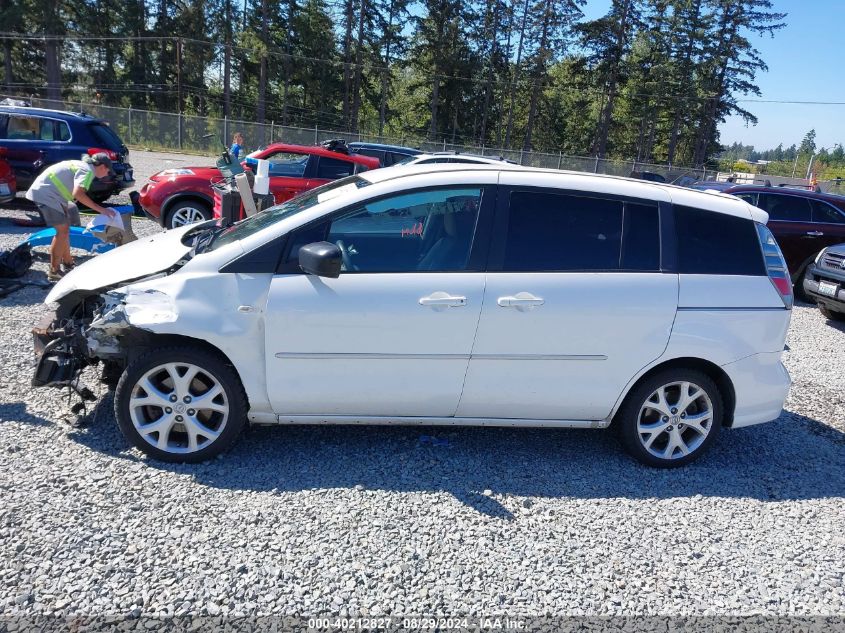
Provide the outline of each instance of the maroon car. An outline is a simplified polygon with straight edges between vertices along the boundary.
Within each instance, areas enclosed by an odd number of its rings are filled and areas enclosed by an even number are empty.
[[[765,187],[750,185],[738,185],[725,191],[761,208],[769,214],[768,226],[776,238],[785,257],[797,295],[803,296],[803,278],[809,266],[824,248],[845,242],[845,196],[841,196],[785,187]]]

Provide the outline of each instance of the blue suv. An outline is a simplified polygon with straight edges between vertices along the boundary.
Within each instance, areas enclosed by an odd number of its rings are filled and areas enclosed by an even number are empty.
[[[69,112],[18,106],[0,106],[0,146],[7,149],[7,159],[15,173],[19,191],[25,191],[43,169],[55,163],[101,152],[106,153],[112,160],[113,170],[107,178],[94,181],[88,195],[96,202],[101,203],[111,196],[134,185],[133,168],[127,161],[128,150],[118,135],[103,121],[82,112]]]

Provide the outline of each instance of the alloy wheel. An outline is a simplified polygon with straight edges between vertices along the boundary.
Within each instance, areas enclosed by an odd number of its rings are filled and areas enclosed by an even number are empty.
[[[207,371],[194,364],[173,362],[156,366],[143,374],[133,387],[129,400],[129,417],[135,429],[146,442],[157,449],[170,453],[181,454],[193,453],[207,447],[220,437],[229,418],[230,410],[227,394],[220,381]]]
[[[711,431],[714,419],[714,410],[712,402],[706,391],[700,386],[692,382],[680,381],[665,384],[654,391],[641,406],[637,420],[637,436],[644,449],[653,456],[663,460],[676,460],[687,456],[694,452],[704,443]]]
[[[172,214],[171,223],[171,228],[175,228],[203,221],[207,218],[206,217],[202,210],[198,208],[190,206],[183,206],[178,209]]]

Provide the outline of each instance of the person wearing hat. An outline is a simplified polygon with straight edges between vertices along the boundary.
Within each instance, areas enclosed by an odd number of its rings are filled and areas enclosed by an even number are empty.
[[[45,169],[35,180],[24,196],[36,204],[47,225],[53,227],[57,233],[50,244],[50,270],[47,276],[49,281],[58,281],[74,264],[70,249],[70,225],[80,226],[80,218],[76,200],[93,210],[112,218],[117,214],[114,210],[98,205],[89,196],[87,192],[95,178],[101,179],[107,177],[112,167],[111,159],[104,153],[98,153],[80,160],[72,160],[60,162]]]

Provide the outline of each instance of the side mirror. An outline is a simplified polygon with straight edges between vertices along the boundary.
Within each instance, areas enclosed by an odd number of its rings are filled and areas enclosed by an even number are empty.
[[[299,264],[302,270],[307,273],[323,277],[338,278],[340,273],[342,262],[342,253],[340,248],[336,244],[329,242],[323,241],[308,244],[300,248],[298,255]]]

